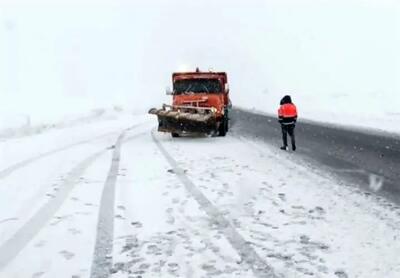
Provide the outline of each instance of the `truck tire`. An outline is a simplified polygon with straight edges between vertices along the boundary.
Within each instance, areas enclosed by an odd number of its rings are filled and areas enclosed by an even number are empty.
[[[177,133],[172,132],[171,135],[173,138],[176,138],[181,136]]]
[[[218,136],[225,136],[228,130],[228,121],[227,117],[224,117],[220,124],[218,131]]]
[[[229,116],[228,111],[230,110],[226,109],[225,108],[225,112],[226,126],[226,132],[228,132],[229,128]]]

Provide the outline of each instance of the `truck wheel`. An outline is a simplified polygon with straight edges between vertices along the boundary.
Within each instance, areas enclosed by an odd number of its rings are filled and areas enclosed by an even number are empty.
[[[177,133],[172,132],[171,135],[173,138],[174,138],[181,136]]]
[[[227,132],[228,129],[227,124],[228,126],[228,122],[226,118],[225,116],[220,124],[218,132],[218,136],[225,136]]]
[[[229,128],[229,118],[228,111],[229,110],[225,109],[225,115],[224,113],[225,117],[224,115],[225,125],[225,131],[228,132]]]

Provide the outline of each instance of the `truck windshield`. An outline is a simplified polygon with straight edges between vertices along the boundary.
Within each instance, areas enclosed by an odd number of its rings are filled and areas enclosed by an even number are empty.
[[[174,94],[199,93],[221,93],[222,91],[222,87],[220,81],[217,79],[186,79],[184,80],[179,80],[175,81],[174,86]]]

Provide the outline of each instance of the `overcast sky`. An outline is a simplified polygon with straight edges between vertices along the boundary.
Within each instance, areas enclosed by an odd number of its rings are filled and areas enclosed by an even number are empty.
[[[0,1],[0,109],[17,112],[52,111],[98,107],[115,103],[143,110],[167,100],[164,96],[165,87],[169,85],[172,71],[199,68],[227,71],[229,75],[233,102],[247,106],[261,100],[248,98],[249,92],[268,94],[290,92],[296,95],[342,94],[395,96],[399,95],[400,57],[400,9],[395,0],[347,0],[325,1],[315,0],[243,1],[221,0],[189,1],[185,0],[111,1],[36,1]]]

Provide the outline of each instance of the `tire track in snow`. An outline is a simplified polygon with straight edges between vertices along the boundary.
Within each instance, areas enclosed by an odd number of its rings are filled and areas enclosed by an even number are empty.
[[[38,160],[49,156],[58,153],[72,148],[80,145],[89,143],[98,139],[100,139],[109,136],[114,133],[107,133],[91,139],[81,141],[62,147],[58,149],[52,150],[22,161],[15,164],[5,169],[0,171],[0,179],[2,179],[6,177],[15,171],[28,165]]]
[[[119,168],[121,147],[125,133],[124,131],[118,138],[113,151],[112,161],[108,175],[104,185],[99,212],[97,230],[97,234],[93,257],[90,277],[92,278],[109,277],[112,266],[113,237],[114,231],[114,215],[115,193],[115,189]],[[138,136],[139,134],[133,137]]]
[[[0,271],[18,255],[22,250],[35,236],[46,224],[49,221],[62,205],[74,187],[79,181],[80,178],[89,166],[95,162],[99,157],[108,150],[104,149],[90,156],[73,168],[67,176],[65,181],[56,195],[40,208],[15,234],[2,245],[0,247]]]
[[[43,153],[25,160],[19,162],[0,171],[0,180],[3,179],[11,174],[15,171],[28,165],[38,160],[61,152],[75,147],[78,146],[92,142],[96,140],[104,138],[115,134],[119,132],[109,132],[98,136],[97,137],[73,143],[60,148],[49,151]],[[140,124],[134,125],[131,127],[124,130],[130,130],[139,126],[143,124],[144,123]]]
[[[151,137],[173,169],[175,173],[186,189],[195,199],[206,213],[214,222],[218,228],[225,236],[234,249],[237,251],[243,262],[245,262],[252,270],[256,277],[269,277],[276,278],[280,277],[274,272],[273,268],[264,261],[231,224],[205,196],[188,177],[185,173],[183,169],[181,169],[176,161],[166,150],[161,143],[156,137],[153,130]]]
[[[110,150],[110,147],[107,147],[97,152],[87,158],[80,163],[69,172],[64,182],[55,196],[46,203],[10,238],[0,246],[0,272],[11,262],[40,231],[59,209],[67,198],[69,194],[73,189],[89,166],[93,164],[100,156]],[[73,145],[84,144],[88,142],[114,134],[115,132],[105,134],[95,139],[88,140],[73,144]],[[118,138],[116,143],[118,143],[124,133],[133,129],[143,124],[138,124],[124,130]],[[140,132],[129,137],[124,140],[126,142],[132,140],[146,132]],[[118,146],[114,145],[114,153]],[[113,162],[114,160],[114,154],[113,156]]]

